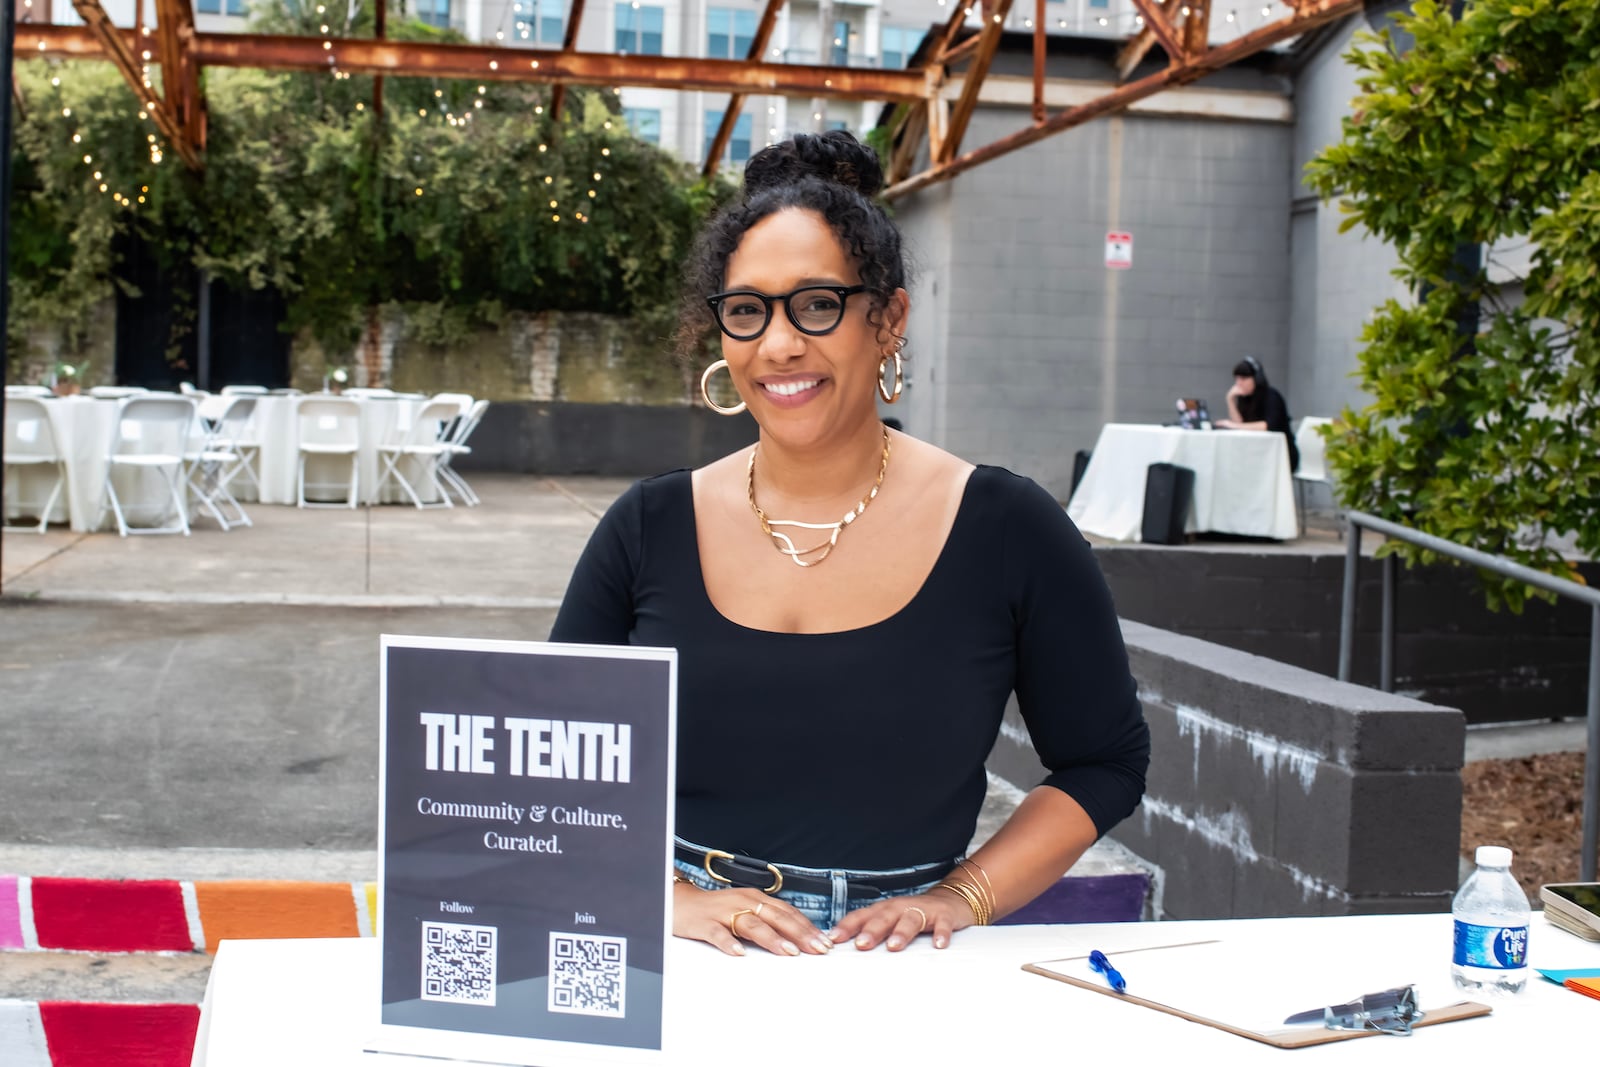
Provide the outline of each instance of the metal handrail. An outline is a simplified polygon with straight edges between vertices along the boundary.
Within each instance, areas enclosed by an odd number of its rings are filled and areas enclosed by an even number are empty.
[[[1343,580],[1338,671],[1340,681],[1349,681],[1353,653],[1357,573],[1362,529],[1369,529],[1388,538],[1400,540],[1563,597],[1589,604],[1592,612],[1587,700],[1586,705],[1587,730],[1581,852],[1581,878],[1585,881],[1596,881],[1597,846],[1600,842],[1600,591],[1496,556],[1360,512],[1344,512],[1350,527]],[[1395,556],[1382,558],[1382,605],[1380,658],[1380,688],[1387,693],[1394,689],[1394,622]]]

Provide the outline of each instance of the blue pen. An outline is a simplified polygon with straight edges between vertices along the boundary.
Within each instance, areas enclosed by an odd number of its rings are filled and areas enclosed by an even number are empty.
[[[1095,971],[1104,975],[1112,990],[1118,993],[1124,993],[1126,989],[1126,982],[1121,973],[1111,965],[1104,953],[1099,950],[1092,950],[1088,958],[1091,968]]]

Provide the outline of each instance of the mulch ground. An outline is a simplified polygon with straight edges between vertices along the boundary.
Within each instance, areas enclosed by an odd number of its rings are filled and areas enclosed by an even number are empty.
[[[1510,847],[1513,852],[1512,872],[1534,902],[1542,883],[1579,881],[1580,870],[1583,770],[1584,752],[1569,752],[1512,759],[1479,761],[1466,764],[1462,772],[1464,794],[1460,844],[1462,855],[1470,860],[1478,845],[1495,844]]]

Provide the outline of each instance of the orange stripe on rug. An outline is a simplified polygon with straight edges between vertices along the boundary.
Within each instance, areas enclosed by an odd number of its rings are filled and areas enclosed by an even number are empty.
[[[228,939],[355,937],[360,935],[350,883],[242,881],[196,882],[194,886],[208,952],[214,953],[221,940]]]

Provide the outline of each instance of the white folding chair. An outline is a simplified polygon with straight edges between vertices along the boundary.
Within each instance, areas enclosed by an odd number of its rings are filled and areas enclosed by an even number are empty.
[[[4,394],[6,398],[18,397],[43,399],[52,397],[54,395],[51,389],[45,386],[33,385],[6,385]]]
[[[37,526],[4,525],[5,530],[22,530],[35,529],[41,534],[46,532],[52,511],[67,483],[67,469],[64,457],[58,447],[46,404],[38,397],[12,394],[8,389],[5,405],[4,442],[4,466],[32,470],[52,465],[56,468],[56,475],[48,496],[39,514]],[[7,473],[6,480],[9,485],[13,476]]]
[[[442,483],[453,489],[467,506],[477,506],[481,501],[467,481],[453,467],[452,462],[456,456],[470,454],[471,449],[466,442],[476,429],[490,403],[486,400],[481,399],[474,402],[469,409],[450,430],[447,440],[448,450],[439,463],[438,474]]]
[[[256,398],[252,396],[225,397],[226,407],[211,418],[201,417],[203,435],[197,449],[187,454],[189,487],[201,504],[218,522],[225,532],[235,525],[252,526],[251,520],[229,488],[229,483],[246,462],[240,446],[240,440],[254,413]]]
[[[238,396],[242,395],[255,396],[264,395],[268,393],[267,387],[256,385],[248,385],[242,384],[224,386],[219,392],[224,396]]]
[[[351,387],[343,390],[343,395],[355,398],[393,398],[397,396],[394,390],[388,388],[368,387]]]
[[[1299,468],[1293,475],[1300,530],[1303,536],[1306,526],[1306,494],[1311,486],[1319,484],[1327,486],[1332,492],[1332,484],[1326,468],[1326,443],[1318,429],[1333,422],[1332,418],[1307,416],[1301,419],[1296,429],[1295,442],[1300,458]],[[1339,533],[1343,536],[1341,527]]]
[[[397,433],[397,437],[379,447],[378,452],[383,467],[373,494],[375,501],[388,479],[396,480],[417,508],[452,508],[454,504],[439,479],[439,470],[442,460],[450,453],[451,445],[441,438],[443,427],[459,415],[459,405],[452,401],[442,401],[436,399],[428,402],[418,411],[409,428]],[[421,469],[423,486],[431,484],[437,499],[431,502],[424,502],[416,487],[406,476],[402,466],[409,459]]]
[[[88,390],[89,396],[96,399],[123,399],[143,395],[149,391],[141,387],[123,386],[96,386]]]
[[[356,507],[359,501],[359,459],[361,407],[354,399],[307,396],[296,401],[296,418],[298,429],[297,505],[302,508]],[[350,465],[348,482],[341,487],[336,483],[307,483],[307,459],[314,457],[322,458],[348,456]],[[315,489],[344,488],[346,499],[338,503],[311,501],[306,498],[307,487]]]
[[[119,408],[117,432],[111,443],[101,505],[101,516],[108,503],[115,514],[120,535],[176,533],[190,534],[183,490],[185,482],[185,455],[196,417],[194,401],[182,396],[157,397],[136,396],[123,399]],[[171,509],[176,515],[176,524],[142,528],[129,526],[126,509],[117,493],[116,476],[121,471],[135,471],[141,483],[149,473],[161,476]],[[165,518],[168,508],[166,500],[161,506],[160,518]]]

